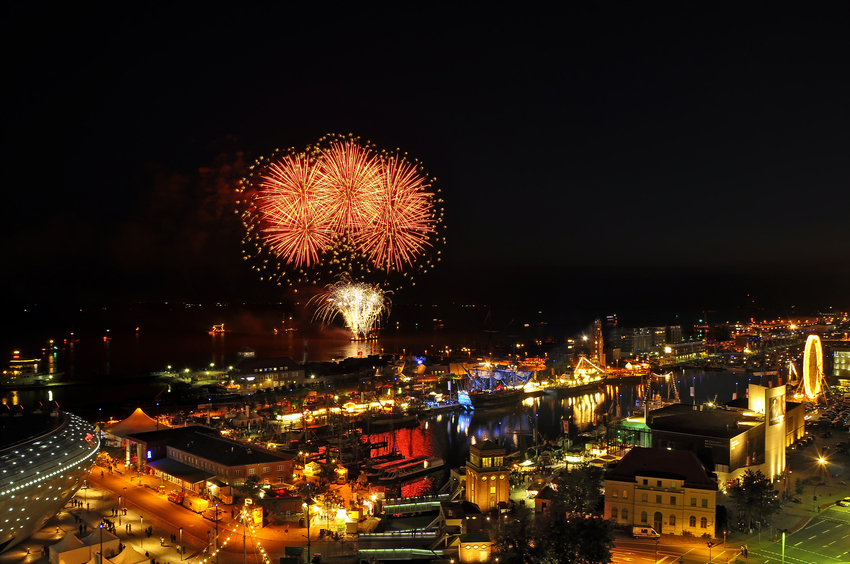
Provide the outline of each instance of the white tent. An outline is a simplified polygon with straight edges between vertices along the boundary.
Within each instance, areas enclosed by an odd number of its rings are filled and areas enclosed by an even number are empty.
[[[113,559],[106,559],[106,563],[119,564],[137,564],[141,562],[146,562],[150,560],[150,557],[148,557],[138,551],[131,546],[126,546],[124,550]]]
[[[117,536],[104,529],[101,536],[101,530],[98,528],[93,531],[86,537],[80,540],[85,544],[90,547],[90,553],[92,557],[100,551],[102,537],[103,553],[107,557],[111,554],[117,554],[119,551],[119,540]]]
[[[82,564],[89,560],[90,556],[90,548],[86,545],[72,533],[68,533],[60,541],[49,547],[49,562],[52,564],[59,564],[60,560],[67,564]]]

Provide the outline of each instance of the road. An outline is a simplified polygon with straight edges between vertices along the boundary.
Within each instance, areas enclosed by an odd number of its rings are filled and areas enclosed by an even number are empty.
[[[817,515],[802,529],[785,537],[785,561],[794,564],[804,563],[827,564],[845,564],[850,561],[850,508],[832,506]],[[767,562],[781,563],[782,557],[781,541],[772,543],[764,543],[757,549],[760,556]]]
[[[710,560],[715,563],[724,564],[728,561],[733,561],[735,556],[739,555],[740,545],[724,544],[722,542],[709,550],[707,543],[695,541],[680,543],[666,536],[663,542],[659,542],[656,554],[656,542],[649,540],[626,538],[618,538],[615,542],[615,547],[612,551],[613,562],[620,564],[632,563],[641,564],[656,562],[660,564],[674,564],[680,562],[688,564],[704,564]]]

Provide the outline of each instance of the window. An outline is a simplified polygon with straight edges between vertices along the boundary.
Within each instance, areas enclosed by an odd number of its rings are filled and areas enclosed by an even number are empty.
[[[243,471],[239,470],[235,470],[235,476],[241,476],[241,472]]]
[[[495,494],[496,492],[496,487],[494,486],[493,485],[490,489],[490,494]]]
[[[656,497],[655,503],[660,504],[662,503],[662,497],[659,493]]]
[[[623,490],[623,499],[628,499],[628,494],[627,490]]]
[[[277,483],[279,484],[284,483],[284,477],[282,476],[278,476],[277,479]]]
[[[708,506],[708,499],[706,498],[701,499],[702,507],[707,508]]]
[[[692,515],[691,515],[689,519],[689,526],[691,527],[695,527],[696,525],[696,517]]]
[[[494,461],[494,465],[497,466],[503,466],[503,457],[495,457]]]
[[[670,496],[670,504],[672,505],[676,505],[676,496]]]
[[[659,480],[657,482],[657,487],[662,487],[662,482],[663,481]]]
[[[676,516],[673,514],[672,513],[669,517],[669,524],[671,527],[675,527],[676,523]]]
[[[690,505],[694,507],[696,507],[697,503],[697,498],[693,497],[691,498],[690,499]]]
[[[616,490],[612,490],[612,496],[613,498],[617,498],[618,496],[618,491]]]
[[[250,468],[248,471],[249,474],[251,475],[255,475],[256,473],[256,468]]]
[[[484,468],[488,468],[492,466],[492,458],[486,457],[488,458],[483,458],[483,466]]]
[[[642,481],[644,486],[648,485],[648,479],[643,479]]]
[[[505,475],[500,475],[499,478],[501,480],[503,480],[505,477]]]
[[[278,465],[277,467],[277,471],[282,471],[284,470],[284,466],[282,465]]]
[[[673,481],[672,483],[671,481],[671,488],[675,489],[676,487],[677,489],[677,482]]]
[[[623,508],[622,511],[622,520],[627,521],[628,521],[628,510],[627,508]]]
[[[647,502],[648,498],[648,497],[647,493],[642,493],[641,496],[641,501],[643,502]]]
[[[648,517],[647,512],[643,511],[645,512],[641,512],[640,519],[641,523],[647,523]]]
[[[618,519],[618,508],[614,507],[611,510],[611,519],[616,520]]]
[[[704,529],[707,528],[707,519],[706,517],[702,517],[700,520],[700,528]]]

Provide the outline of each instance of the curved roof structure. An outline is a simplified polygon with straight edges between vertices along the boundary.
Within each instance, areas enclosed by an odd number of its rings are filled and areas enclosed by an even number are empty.
[[[163,427],[158,424],[156,420],[145,414],[141,408],[137,408],[130,416],[118,423],[110,427],[105,429],[106,432],[115,436],[123,438],[127,435],[157,430]]]

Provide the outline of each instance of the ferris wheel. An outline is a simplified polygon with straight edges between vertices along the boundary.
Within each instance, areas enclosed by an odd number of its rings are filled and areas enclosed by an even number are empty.
[[[821,340],[818,335],[809,335],[806,342],[805,347],[803,365],[803,377],[797,391],[798,395],[803,391],[807,398],[812,399],[816,398],[824,391],[828,392],[830,391],[825,379],[823,368],[823,352]]]

